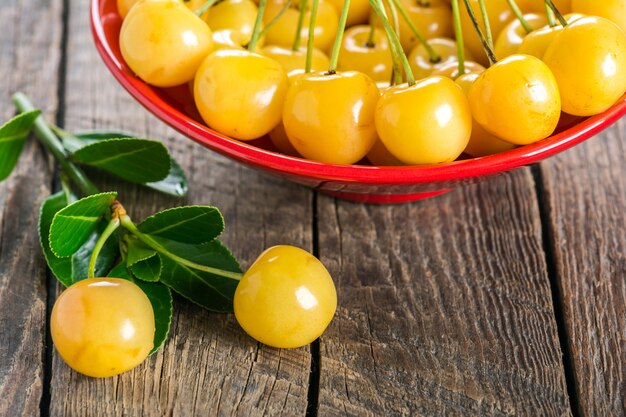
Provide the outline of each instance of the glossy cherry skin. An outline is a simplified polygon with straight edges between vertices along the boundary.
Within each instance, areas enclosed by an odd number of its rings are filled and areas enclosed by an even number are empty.
[[[120,49],[126,63],[141,79],[150,84],[161,87],[169,87],[184,84],[193,78],[198,67],[212,49],[212,33],[206,24],[178,1],[144,0],[133,7],[124,20],[120,32]]]
[[[371,164],[375,166],[401,166],[405,164],[394,156],[385,146],[380,139],[377,139],[372,148],[368,153],[366,157]]]
[[[117,6],[118,12],[122,18],[123,19],[124,19],[130,10],[139,0],[117,0]]]
[[[559,31],[563,29],[562,25],[559,24],[553,27],[545,26],[526,35],[523,39],[518,49],[518,53],[522,54],[531,55],[536,57],[542,59],[549,45]],[[573,13],[564,16],[569,23],[571,23],[585,16],[581,14]]]
[[[340,72],[330,75],[320,72],[304,74],[294,79],[286,96],[283,117],[284,126],[290,141],[296,150],[305,158],[320,162],[345,165],[355,163],[362,159],[372,147],[376,138],[376,131],[374,123],[374,111],[379,94],[378,89],[374,81],[365,74],[354,71]]]
[[[515,145],[500,139],[487,131],[473,118],[471,137],[463,152],[474,157],[478,157],[490,155],[498,153],[515,148]],[[467,96],[471,87],[475,80],[479,77],[480,73],[469,73],[456,78],[455,82],[461,87]]]
[[[342,44],[339,55],[338,68],[341,71],[347,71],[352,70],[364,73],[376,81],[390,81],[393,68],[392,58],[387,37],[381,29],[376,28],[372,45],[367,44],[370,32],[370,27],[366,25],[360,25],[349,28],[345,31]]]
[[[339,22],[339,17],[338,13],[330,3],[324,0],[320,0],[318,6],[316,21],[314,32],[314,46],[323,51],[328,51],[331,47],[334,40]],[[291,47],[295,36],[299,14],[299,10],[292,4],[280,18],[276,24],[269,30],[266,37],[268,44]],[[263,18],[266,25],[278,14],[285,4],[286,0],[268,0],[265,13]],[[301,29],[302,45],[306,45],[308,38],[308,23],[310,19],[310,8],[313,1],[309,0],[307,3],[307,12],[305,15],[305,23]]]
[[[275,60],[281,64],[286,72],[289,74],[294,71],[304,70],[306,62],[306,47],[302,47],[295,52],[292,48],[274,45],[269,45],[262,48],[261,53]],[[312,64],[311,69],[314,71],[319,71],[328,69],[330,64],[328,56],[323,52],[317,48],[313,48],[312,55]]]
[[[153,309],[147,296],[137,285],[127,280],[115,278],[93,278],[80,281],[67,288],[58,298],[52,310],[50,322],[52,339],[56,349],[65,362],[76,371],[91,377],[109,377],[119,374],[135,367],[145,360],[153,347],[155,324]]]
[[[490,24],[494,43],[500,33],[508,23],[512,21],[515,17],[510,9],[506,0],[485,0],[485,5],[488,12]],[[471,51],[476,61],[484,66],[488,66],[489,62],[473,26],[466,8],[461,5],[460,10],[460,14],[462,26],[462,31],[466,47]],[[484,25],[481,12],[478,4],[478,0],[469,0],[478,21],[484,32]]]
[[[603,18],[590,16],[576,20],[558,33],[554,38],[543,58],[554,74],[558,82],[563,104],[563,111],[576,116],[587,116],[600,113],[611,107],[626,91],[626,34],[613,22]]]
[[[371,10],[372,10],[368,0],[351,0],[350,3],[347,21],[347,26],[349,27],[361,24],[366,24],[369,20]],[[340,14],[344,1],[342,0],[328,0],[336,9],[338,14]]]
[[[599,16],[610,20],[617,24],[626,33],[626,1],[622,0],[571,0],[572,10],[574,12],[595,16]]]
[[[517,4],[524,13],[541,13],[545,14],[546,10],[544,1],[528,0],[517,0]],[[562,15],[563,14],[570,13],[572,8],[571,6],[572,0],[552,0],[553,3]],[[594,0],[584,0],[587,1],[596,1]]]
[[[527,34],[526,31],[518,19],[515,19],[506,26],[500,33],[495,42],[495,46],[494,50],[497,59],[500,60],[508,56],[518,53],[519,48]],[[523,16],[530,26],[535,30],[547,25],[547,16],[534,13],[528,13]]]
[[[433,70],[432,75],[444,76],[454,80],[459,76],[458,62],[449,62],[439,66]],[[473,61],[464,61],[465,67],[465,73],[477,72],[479,73],[484,71],[485,67]]]
[[[537,58],[526,55],[512,55],[495,64],[483,72],[472,85],[468,95],[473,117],[485,130],[506,141],[521,145],[532,143],[550,136],[556,127],[561,113],[561,103],[557,82],[549,68]]]
[[[437,76],[430,76],[411,86],[403,85],[391,87],[383,91],[376,108],[376,128],[383,145],[397,158],[407,165],[433,164],[453,161],[462,153],[470,138],[472,119],[467,100],[460,87],[448,78]]]
[[[270,132],[280,122],[283,103],[288,84],[287,76],[281,65],[272,59],[253,52],[236,50],[219,50],[209,55],[198,69],[194,85],[194,97],[198,111],[208,126],[230,137],[241,140],[250,140],[258,138]]]
[[[450,7],[444,0],[430,0],[427,2],[421,2],[417,0],[401,0],[402,4],[421,35],[428,39],[444,37],[453,38],[452,13]],[[419,42],[411,30],[398,11],[400,39],[405,52],[410,52]],[[386,6],[387,15],[391,19],[390,8]],[[379,19],[377,19],[377,25],[382,26]]]
[[[416,79],[424,78],[430,75],[437,69],[444,65],[458,62],[456,41],[449,38],[435,38],[428,40],[429,44],[441,58],[436,62],[431,61],[429,54],[423,45],[419,44],[412,49],[408,57],[409,63]],[[473,59],[472,54],[467,50],[465,50],[465,59],[469,60]]]
[[[295,348],[307,345],[322,335],[334,316],[337,304],[337,294],[332,278],[321,262],[305,250],[291,246],[275,246],[264,251],[246,272],[236,288],[234,299],[234,311],[236,319],[244,330],[257,341],[276,348]]]

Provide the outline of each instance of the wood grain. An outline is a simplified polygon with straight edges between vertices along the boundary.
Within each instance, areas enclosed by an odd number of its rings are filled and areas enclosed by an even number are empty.
[[[338,314],[321,341],[320,415],[365,416],[568,416],[570,410],[542,242],[541,228],[533,181],[528,169],[521,169],[511,174],[460,189],[443,197],[395,207],[364,206],[323,198],[319,202],[319,242],[321,258],[337,281],[339,296]]]
[[[572,363],[579,415],[626,417],[626,201],[626,119],[622,118],[617,125],[585,143],[542,164],[541,169],[550,229],[550,244],[555,264],[567,338],[569,359]]]
[[[260,346],[240,329],[232,315],[211,314],[177,297],[170,337],[162,350],[133,371],[111,379],[96,380],[83,377],[69,370],[55,353],[53,360],[50,415],[55,416],[212,416],[303,415],[306,408],[310,360],[309,349],[284,351]],[[122,187],[116,183],[100,182],[101,188],[113,187],[121,189],[120,199],[136,220],[161,209],[182,204],[209,204],[218,206],[226,219],[226,231],[223,239],[245,266],[249,265],[264,248],[279,243],[288,243],[311,249],[312,193],[307,189],[261,176],[199,146],[168,129],[143,109],[114,81],[96,55],[88,28],[87,13],[88,1],[72,0],[69,30],[65,124],[71,130],[99,128],[123,129],[147,137],[164,139],[170,150],[189,175],[191,190],[185,202],[134,187]]]
[[[17,167],[9,179],[0,184],[0,416],[38,416],[42,393],[44,366],[43,361],[46,321],[46,270],[38,243],[37,226],[40,205],[49,192],[52,181],[51,172],[41,150],[34,141],[28,141]],[[0,42],[0,125],[15,114],[10,95],[17,91],[24,91],[39,106],[47,110],[47,117],[54,117],[56,106],[56,84],[60,56],[61,20],[61,1],[27,0],[3,0],[0,4],[0,21],[3,25]]]

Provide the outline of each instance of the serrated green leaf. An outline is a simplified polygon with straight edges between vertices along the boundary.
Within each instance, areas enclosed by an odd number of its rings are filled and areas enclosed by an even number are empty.
[[[120,262],[107,276],[130,280],[140,287],[148,297],[152,305],[155,318],[155,328],[154,345],[150,354],[155,353],[163,344],[167,338],[171,323],[173,308],[173,302],[170,289],[162,283],[154,282],[145,282],[135,279],[128,271],[124,264]]]
[[[238,280],[224,277],[196,269],[180,264],[166,256],[159,254],[162,264],[161,281],[175,291],[191,301],[209,310],[219,312],[232,312],[234,292],[238,284]],[[156,241],[170,252],[191,261],[202,265],[234,272],[241,272],[240,266],[228,249],[217,240],[199,245],[188,245],[153,237]]]
[[[126,138],[118,138],[98,141],[79,149],[72,154],[72,159],[77,162],[102,169],[128,181],[141,184],[160,181],[166,178],[170,172],[171,160],[168,152],[161,142],[146,139]]]
[[[0,127],[0,181],[6,179],[13,170],[16,165],[23,148],[25,142],[32,128],[36,118],[39,116],[40,112],[39,110],[29,112],[20,114],[9,121]]]
[[[139,239],[132,237],[128,241],[127,245],[126,266],[130,267],[136,263],[147,259],[152,257],[156,255],[156,251],[142,243]]]
[[[187,244],[200,244],[211,241],[221,234],[224,228],[224,221],[220,212],[217,208],[210,206],[187,206],[169,209],[159,212],[147,218],[137,226],[140,231],[146,234],[153,236]]]
[[[150,188],[163,193],[178,197],[182,197],[186,195],[188,190],[188,182],[183,170],[177,162],[173,159],[171,159],[171,165],[170,170],[166,178],[160,181],[148,183],[144,185]]]
[[[44,202],[41,207],[39,219],[39,234],[40,244],[49,268],[55,276],[63,285],[68,286],[72,284],[72,262],[71,258],[60,258],[55,255],[50,248],[49,241],[49,231],[55,214],[62,209],[67,206],[67,199],[63,191],[49,196]]]
[[[39,220],[39,233],[40,243],[47,263],[54,276],[66,287],[87,277],[87,270],[90,257],[97,239],[106,226],[106,221],[101,221],[83,245],[70,257],[59,258],[50,250],[49,239],[49,232],[55,214],[62,209],[67,206],[67,197],[62,191],[47,198],[42,205]],[[100,253],[96,263],[96,276],[105,276],[119,254],[118,246],[115,239],[108,239]]]
[[[161,273],[162,267],[160,257],[155,255],[146,259],[137,262],[130,267],[132,273],[138,278],[144,281],[153,282],[159,281]]]
[[[50,248],[58,258],[68,257],[75,253],[89,238],[100,222],[104,215],[108,213],[112,204],[115,200],[117,193],[113,192],[108,192],[89,196],[73,203],[64,208],[55,214],[50,228],[49,239]]]

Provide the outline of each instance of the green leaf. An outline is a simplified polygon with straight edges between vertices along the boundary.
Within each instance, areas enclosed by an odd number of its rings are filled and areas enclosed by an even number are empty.
[[[185,196],[188,190],[188,182],[183,170],[177,162],[173,159],[171,159],[171,163],[170,170],[166,178],[160,181],[147,183],[144,185],[157,191],[177,197],[181,197]]]
[[[110,139],[129,138],[137,138],[128,132],[118,131],[88,131],[86,132],[71,134],[63,131],[61,136],[64,146],[68,152],[72,153],[90,144],[104,140]],[[144,185],[156,191],[177,197],[184,197],[188,191],[188,183],[184,172],[178,163],[172,158],[170,162],[170,169],[168,175],[163,179],[159,181],[145,183]]]
[[[175,291],[191,301],[209,310],[219,312],[232,312],[234,292],[238,284],[238,280],[227,278],[196,269],[180,264],[166,256],[159,254],[162,264],[161,281]],[[199,264],[234,272],[241,272],[240,266],[228,249],[217,240],[199,245],[188,245],[162,239],[154,238],[161,245],[174,254]]]
[[[49,232],[55,214],[67,206],[67,197],[62,191],[47,198],[42,205],[39,220],[39,233],[40,243],[47,263],[54,276],[66,287],[87,277],[87,271],[89,260],[97,239],[106,226],[106,221],[101,220],[84,244],[70,257],[59,258],[50,250],[49,237]],[[116,239],[108,239],[101,251],[96,263],[96,276],[105,276],[113,263],[119,255],[119,251]]]
[[[186,206],[165,210],[155,214],[147,218],[137,226],[140,231],[146,234],[153,236],[187,244],[199,244],[211,241],[221,234],[224,228],[224,221],[220,212],[217,208],[210,206]]]
[[[16,165],[23,148],[25,142],[32,128],[36,118],[40,115],[39,109],[34,111],[23,113],[15,117],[0,127],[0,181],[6,179],[13,170]]]
[[[126,138],[117,138],[98,141],[79,149],[73,153],[72,157],[74,161],[105,170],[128,181],[142,184],[152,182],[160,181],[166,178],[170,172],[171,160],[168,152],[161,142],[146,139]]]
[[[157,252],[153,249],[149,247],[144,244],[138,239],[134,237],[130,237],[127,245],[126,266],[130,267],[138,262],[142,261],[155,256]]]
[[[90,237],[99,224],[101,219],[108,213],[112,204],[115,200],[117,193],[113,192],[108,192],[89,196],[73,203],[56,213],[51,224],[49,236],[49,241],[51,249],[57,257],[68,257],[75,253]]]
[[[153,282],[159,281],[161,273],[162,267],[160,257],[155,255],[153,256],[135,263],[130,268],[133,275],[140,279],[144,281]]]
[[[64,131],[57,132],[60,136],[64,146],[68,152],[72,153],[88,145],[102,140],[122,138],[134,138],[134,136],[128,132],[118,131],[89,131],[76,133],[72,134]]]
[[[154,282],[144,282],[133,278],[123,263],[119,263],[107,276],[130,280],[138,285],[145,293],[151,302],[155,318],[155,328],[154,345],[150,354],[155,353],[163,344],[167,338],[171,323],[173,308],[173,302],[170,289],[162,283]]]

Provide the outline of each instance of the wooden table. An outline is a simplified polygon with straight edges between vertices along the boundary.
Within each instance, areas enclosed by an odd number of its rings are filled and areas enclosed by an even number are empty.
[[[370,206],[337,200],[296,185],[259,174],[207,150],[165,127],[130,98],[115,82],[97,56],[88,31],[88,0],[1,0],[0,5],[0,116],[6,121],[13,113],[9,95],[21,89],[44,109],[47,117],[70,129],[111,128],[128,130],[147,137],[163,139],[190,176],[191,190],[184,203],[213,204],[222,209],[228,226],[224,238],[246,267],[265,247],[280,243],[299,245],[316,253],[329,268],[338,287],[339,309],[325,335],[306,349],[278,350],[260,345],[244,334],[231,315],[211,314],[177,298],[171,334],[163,349],[135,370],[111,379],[89,379],[70,370],[54,351],[49,338],[47,316],[60,288],[47,271],[38,244],[36,229],[39,203],[57,186],[51,164],[35,141],[29,142],[16,172],[0,188],[0,416],[261,416],[377,416],[408,415],[431,416],[626,416],[626,119],[592,140],[545,162],[429,200],[398,206]],[[183,203],[139,188],[120,187],[122,200],[136,218]]]

